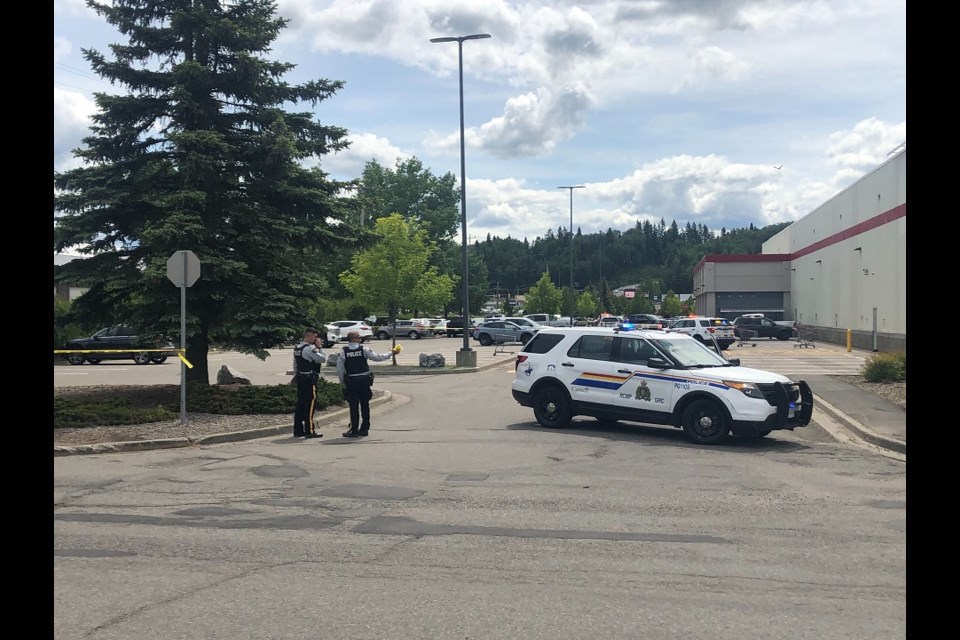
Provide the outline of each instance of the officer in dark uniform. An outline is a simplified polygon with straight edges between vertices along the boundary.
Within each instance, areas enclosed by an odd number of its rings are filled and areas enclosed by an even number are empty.
[[[370,411],[369,402],[372,397],[373,376],[367,360],[377,362],[385,360],[401,350],[400,345],[396,345],[390,352],[379,354],[362,345],[362,340],[358,332],[350,331],[347,336],[349,344],[343,348],[337,360],[336,366],[339,379],[344,388],[350,411],[350,430],[341,434],[345,437],[360,437],[368,435],[370,426]]]
[[[308,327],[303,334],[303,339],[293,350],[294,369],[297,389],[297,401],[294,419],[294,437],[315,438],[323,437],[321,433],[316,432],[314,418],[317,390],[317,383],[319,379],[321,365],[326,361],[326,357],[322,350],[322,342],[316,328]]]

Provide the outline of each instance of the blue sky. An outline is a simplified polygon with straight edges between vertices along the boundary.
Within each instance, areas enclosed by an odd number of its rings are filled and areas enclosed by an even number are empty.
[[[501,0],[279,0],[277,14],[291,20],[268,56],[298,66],[286,79],[292,83],[321,78],[346,82],[344,89],[315,108],[319,121],[348,129],[351,148],[318,160],[334,178],[355,179],[371,158],[390,168],[399,160],[417,156],[434,174],[461,173],[457,43],[431,44],[429,38],[489,32],[491,38],[463,43],[468,235],[472,239],[495,235],[531,239],[570,223],[569,191],[557,186],[585,185],[573,193],[574,226],[585,233],[633,227],[638,220],[701,223],[714,231],[797,220],[878,165],[906,140],[906,0],[674,0],[517,2]],[[83,47],[109,54],[109,44],[125,40],[80,0],[54,0],[54,170],[77,166],[70,152],[80,145],[94,111],[93,93],[121,90],[94,76],[80,52]]]

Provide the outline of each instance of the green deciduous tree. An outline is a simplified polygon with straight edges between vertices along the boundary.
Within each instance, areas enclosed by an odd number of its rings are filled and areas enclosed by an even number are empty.
[[[360,181],[358,200],[366,220],[371,222],[398,212],[409,222],[413,222],[427,233],[429,239],[436,242],[451,240],[458,227],[460,194],[454,174],[449,172],[441,176],[436,176],[415,157],[404,160],[398,159],[393,169],[384,167],[375,160],[367,162]]]
[[[583,291],[580,295],[577,301],[577,316],[584,317],[593,318],[599,314],[600,310],[600,305],[598,300],[588,291]]]
[[[75,154],[84,164],[54,176],[54,251],[73,246],[90,257],[63,265],[58,277],[91,287],[71,309],[79,319],[134,322],[144,331],[178,336],[180,300],[177,288],[166,277],[166,260],[177,250],[192,250],[201,261],[201,278],[187,290],[187,357],[194,366],[187,370],[187,381],[209,383],[207,355],[211,342],[266,357],[265,349],[302,330],[309,301],[323,290],[325,284],[314,265],[356,240],[358,234],[347,226],[329,223],[342,218],[343,205],[336,196],[345,185],[330,180],[320,168],[306,169],[301,163],[347,147],[345,129],[317,123],[313,111],[288,111],[291,104],[315,106],[341,89],[340,81],[316,80],[294,86],[282,79],[295,65],[269,60],[266,55],[288,20],[277,18],[273,0],[115,0],[86,3],[129,40],[112,46],[112,60],[94,49],[82,51],[97,75],[128,90],[127,94],[95,94],[97,109],[89,135]]]
[[[644,295],[643,295],[638,291],[636,296],[633,299],[629,299],[624,309],[624,315],[641,314],[651,314],[655,313],[655,305]]]
[[[534,313],[540,313],[557,314],[559,313],[563,295],[562,291],[553,284],[547,272],[544,272],[538,281],[526,293],[525,313],[529,314]]]
[[[375,234],[378,239],[370,248],[359,251],[351,260],[351,268],[340,276],[341,281],[359,303],[373,309],[382,307],[387,310],[390,324],[394,325],[400,309],[440,309],[451,300],[454,281],[450,276],[438,273],[436,267],[429,266],[429,260],[436,246],[428,240],[426,231],[413,224],[408,224],[400,213],[376,220]]]
[[[662,303],[661,302],[660,315],[663,317],[673,317],[681,314],[681,302],[675,293],[671,289],[666,295]]]

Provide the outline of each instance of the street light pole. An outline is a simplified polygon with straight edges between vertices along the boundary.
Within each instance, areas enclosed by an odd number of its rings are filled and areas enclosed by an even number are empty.
[[[485,33],[454,37],[442,37],[429,39],[431,43],[458,42],[459,86],[460,129],[461,192],[462,262],[462,308],[463,330],[463,345],[457,356],[457,366],[476,366],[476,355],[470,347],[469,338],[469,292],[467,238],[465,161],[464,111],[463,88],[463,41],[468,40],[491,38],[490,34]]]
[[[585,188],[584,185],[578,185],[574,186],[561,186],[556,188],[561,189],[568,189],[570,196],[570,226],[571,242],[570,265],[570,327],[574,326],[573,292],[574,288],[573,271],[574,238],[573,227],[573,190],[579,188]]]

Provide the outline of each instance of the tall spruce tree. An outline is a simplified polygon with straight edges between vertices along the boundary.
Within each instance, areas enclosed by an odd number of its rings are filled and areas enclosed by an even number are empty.
[[[212,343],[265,357],[265,350],[303,327],[311,300],[327,286],[317,266],[331,253],[353,243],[359,234],[342,223],[344,208],[337,195],[346,185],[332,180],[319,168],[306,169],[302,162],[347,147],[346,129],[318,123],[311,111],[287,111],[291,105],[316,105],[335,94],[344,83],[320,79],[293,86],[282,79],[295,65],[267,59],[271,44],[289,21],[276,16],[276,2],[265,0],[116,0],[105,2],[86,2],[129,41],[111,45],[112,59],[92,49],[82,51],[96,74],[128,91],[120,95],[97,93],[91,133],[74,153],[84,163],[78,168],[54,174],[54,251],[72,247],[91,257],[73,261],[59,270],[59,277],[91,286],[71,310],[79,319],[134,322],[143,330],[179,336],[180,292],[166,277],[166,261],[177,250],[192,250],[201,262],[201,278],[187,290],[187,335],[188,381],[209,382],[207,355]]]

